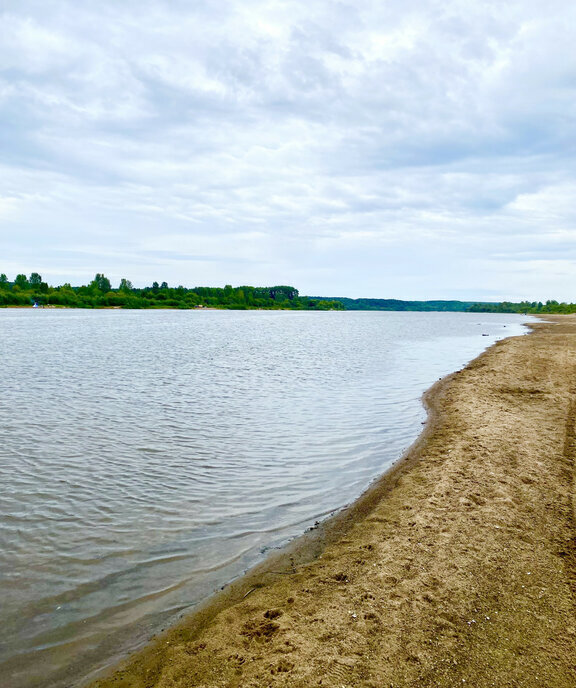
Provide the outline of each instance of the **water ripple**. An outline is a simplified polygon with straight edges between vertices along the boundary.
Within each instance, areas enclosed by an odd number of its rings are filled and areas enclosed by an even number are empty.
[[[136,643],[260,559],[262,552],[279,545],[359,495],[415,439],[424,417],[420,394],[439,377],[461,366],[498,337],[521,332],[517,316],[449,314],[204,312],[20,311],[0,311],[0,389],[0,526],[0,664],[5,688],[58,688],[81,680],[82,674],[106,663],[114,653],[133,648]],[[78,667],[63,679],[63,667]]]

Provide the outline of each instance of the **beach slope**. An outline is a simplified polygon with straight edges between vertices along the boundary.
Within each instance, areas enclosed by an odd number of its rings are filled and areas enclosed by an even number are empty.
[[[534,333],[498,343],[464,369],[439,382],[426,396],[431,418],[424,435],[397,466],[333,526],[327,527],[320,556],[307,564],[293,554],[236,583],[231,592],[158,639],[119,670],[98,683],[99,688],[144,688],[303,686],[353,687],[452,686],[576,687],[576,548],[574,514],[574,456],[576,452],[576,316],[559,316],[534,326]]]

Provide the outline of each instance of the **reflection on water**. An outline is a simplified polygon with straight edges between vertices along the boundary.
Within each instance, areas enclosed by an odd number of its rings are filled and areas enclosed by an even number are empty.
[[[259,559],[266,548],[277,546],[358,495],[401,454],[419,432],[424,415],[418,398],[434,380],[464,364],[497,338],[522,332],[520,316],[464,314],[151,311],[0,310],[0,348],[4,362],[0,370],[0,501],[0,668],[6,688],[24,688],[72,685],[115,656],[130,649]]]

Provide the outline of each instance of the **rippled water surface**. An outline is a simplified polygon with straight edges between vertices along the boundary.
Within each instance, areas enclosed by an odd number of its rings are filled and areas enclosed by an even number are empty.
[[[523,332],[521,316],[464,314],[298,312],[0,310],[0,600],[0,673],[5,688],[73,686],[118,655],[125,653],[261,558],[265,549],[279,545],[360,494],[418,436],[424,416],[419,396],[438,378],[460,367],[498,338]]]

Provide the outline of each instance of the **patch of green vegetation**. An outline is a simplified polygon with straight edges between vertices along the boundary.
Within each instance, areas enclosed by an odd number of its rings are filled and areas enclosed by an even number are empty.
[[[342,297],[334,297],[330,300],[338,301],[348,310],[410,311],[433,311],[504,313],[534,314],[543,313],[576,313],[576,304],[549,300],[544,303],[540,302],[467,302],[454,300],[408,301],[393,299],[377,299],[365,298],[353,299]]]
[[[54,287],[43,281],[39,273],[32,273],[29,278],[23,274],[18,274],[12,283],[4,274],[0,274],[0,307],[21,306],[43,306],[89,308],[122,308],[133,309],[156,308],[177,308],[181,309],[212,308],[241,310],[252,309],[336,310],[344,310],[344,306],[338,301],[300,296],[298,290],[290,286],[257,287],[247,286],[233,287],[227,284],[224,288],[208,287],[187,288],[182,286],[172,288],[165,282],[155,282],[149,287],[135,289],[130,281],[123,277],[117,289],[113,289],[109,279],[99,272],[88,285],[72,287],[69,283]]]
[[[475,303],[450,300],[410,301],[391,299],[361,298],[353,299],[342,297],[334,297],[334,300],[339,301],[344,306],[346,310],[373,310],[396,311],[466,311]]]
[[[526,301],[515,303],[511,302],[489,303],[482,303],[474,304],[467,310],[470,312],[486,312],[509,313],[534,314],[543,313],[569,314],[576,312],[576,304],[573,303],[559,302],[555,300],[548,300],[544,303],[540,302],[530,302]]]

